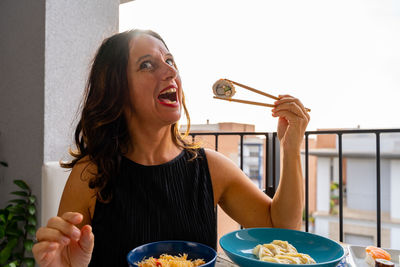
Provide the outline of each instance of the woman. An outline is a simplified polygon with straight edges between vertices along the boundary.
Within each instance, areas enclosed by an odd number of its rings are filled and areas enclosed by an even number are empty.
[[[159,35],[151,31],[134,30],[117,34],[105,40],[96,54],[88,81],[82,115],[75,133],[75,139],[78,151],[71,154],[76,158],[70,163],[63,166],[73,168],[64,190],[57,217],[51,218],[46,226],[37,230],[37,241],[32,250],[39,266],[126,266],[126,254],[133,248],[141,244],[159,240],[180,239],[200,242],[215,248],[217,240],[215,210],[217,204],[243,227],[273,227],[299,229],[301,225],[303,194],[300,148],[309,117],[302,103],[297,99],[288,95],[280,96],[272,112],[272,117],[278,117],[278,136],[281,145],[282,165],[280,184],[275,196],[272,200],[258,189],[234,163],[216,151],[198,148],[195,144],[189,143],[179,134],[177,124],[183,108],[188,118],[180,77],[172,55]]]

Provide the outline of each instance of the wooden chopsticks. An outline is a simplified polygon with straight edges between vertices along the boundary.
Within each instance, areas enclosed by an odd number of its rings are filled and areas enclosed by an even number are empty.
[[[232,81],[228,79],[223,79],[225,80],[241,87],[256,93],[273,99],[278,100],[279,100],[279,98],[275,96],[269,94],[253,88],[239,83],[234,81]]]
[[[274,105],[270,104],[257,102],[245,100],[229,98],[225,98],[214,96],[215,99],[217,99],[229,101],[241,103],[254,105],[270,107],[275,107]]]
[[[218,96],[214,96],[215,99],[225,100],[226,101],[242,103],[246,104],[262,106],[269,107],[275,107],[275,105],[271,104],[264,103],[251,101],[239,99],[219,97]],[[270,94],[266,93],[256,89],[242,84],[228,79],[222,79],[231,83],[258,94],[271,98],[275,100],[279,100],[279,98]],[[309,111],[310,113],[311,109],[307,108],[305,108],[308,113]]]

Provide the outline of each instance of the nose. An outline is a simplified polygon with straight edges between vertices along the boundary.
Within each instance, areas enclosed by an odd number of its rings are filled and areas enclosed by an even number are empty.
[[[177,77],[178,73],[178,71],[175,66],[171,66],[170,64],[166,63],[163,64],[162,72],[162,76],[163,80],[175,79]]]

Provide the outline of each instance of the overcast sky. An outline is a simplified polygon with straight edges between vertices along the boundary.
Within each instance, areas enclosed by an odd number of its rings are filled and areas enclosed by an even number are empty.
[[[208,118],[210,123],[225,122],[238,122],[256,124],[256,131],[275,131],[277,120],[271,117],[269,108],[233,103],[213,99],[212,86],[218,78],[228,78],[275,95],[290,94],[299,98],[311,111],[311,121],[307,130],[326,128],[354,128],[359,125],[363,128],[400,128],[400,0],[302,0],[261,1],[251,0],[203,0],[199,1],[177,0],[138,0],[120,5],[120,31],[134,28],[151,29],[161,34],[175,58],[181,75],[192,123],[205,123]],[[273,100],[237,88],[236,98],[271,103]]]

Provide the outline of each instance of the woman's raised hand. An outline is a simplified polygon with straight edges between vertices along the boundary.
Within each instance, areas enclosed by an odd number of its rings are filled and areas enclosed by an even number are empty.
[[[39,228],[35,235],[38,241],[34,246],[32,250],[37,264],[42,267],[57,267],[66,266],[79,267],[88,266],[90,261],[94,245],[94,236],[90,225],[85,225],[80,229],[75,226],[82,222],[83,217],[80,213],[74,212],[66,212],[60,217],[54,217],[49,220],[46,227]]]
[[[284,150],[299,150],[304,136],[305,131],[310,119],[310,117],[308,113],[303,105],[300,100],[289,95],[281,95],[278,100],[274,103],[275,107],[272,111],[272,116],[279,117],[278,127],[277,132],[278,137]]]

